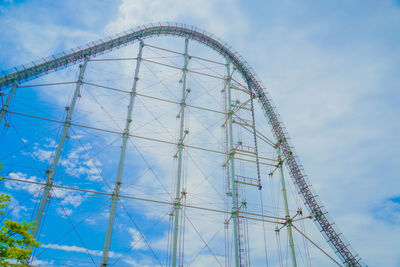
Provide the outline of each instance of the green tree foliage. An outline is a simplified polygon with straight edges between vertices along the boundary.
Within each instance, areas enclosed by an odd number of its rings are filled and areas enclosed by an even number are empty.
[[[31,252],[31,248],[40,246],[35,240],[30,232],[35,229],[34,222],[29,223],[25,221],[19,222],[14,221],[4,218],[5,214],[5,210],[9,203],[12,198],[8,195],[4,194],[0,194],[0,216],[2,223],[0,231],[0,266],[27,266],[25,263],[21,263],[29,259]],[[4,180],[1,176],[0,180]]]

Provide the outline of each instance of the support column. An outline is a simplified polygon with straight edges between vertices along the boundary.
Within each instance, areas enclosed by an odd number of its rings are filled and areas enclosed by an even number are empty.
[[[61,135],[54,157],[51,168],[46,171],[47,175],[47,179],[46,183],[44,187],[44,191],[41,199],[39,207],[36,214],[35,220],[35,224],[36,228],[33,232],[33,237],[39,240],[38,233],[41,222],[44,210],[46,206],[47,202],[50,197],[50,191],[52,187],[57,166],[58,165],[65,140],[68,134],[68,132],[71,122],[72,115],[76,105],[77,100],[80,95],[80,91],[83,80],[84,73],[88,62],[88,56],[84,60],[83,64],[79,65],[80,71],[78,81],[77,81],[73,97],[70,106],[66,106],[66,119],[64,123],[63,128]]]
[[[182,96],[180,104],[180,119],[179,136],[177,158],[177,176],[175,197],[173,233],[172,265],[173,267],[177,267],[177,254],[178,242],[179,220],[179,215],[181,207],[181,182],[182,176],[183,146],[185,135],[184,127],[185,111],[186,100],[188,92],[187,85],[187,77],[189,57],[188,54],[188,44],[189,40],[187,37],[185,40],[185,45],[184,62],[182,84]]]
[[[102,256],[101,267],[107,267],[110,246],[111,238],[115,216],[116,209],[119,196],[119,193],[121,184],[121,180],[125,158],[127,141],[128,142],[130,125],[132,121],[132,115],[134,100],[136,93],[136,89],[139,78],[139,73],[140,65],[142,58],[142,51],[144,44],[141,40],[137,58],[134,81],[130,95],[130,102],[129,102],[127,118],[123,135],[123,139],[120,156],[115,187],[112,196],[112,201],[105,240],[104,245]]]
[[[231,80],[232,80],[230,68],[230,62],[227,58],[227,75],[226,84],[227,96],[228,112],[227,117],[228,115],[227,122],[228,132],[229,158],[229,162],[231,179],[232,193],[232,210],[231,208],[232,214],[233,227],[234,249],[234,253],[235,267],[240,267],[239,248],[239,242],[238,237],[239,233],[238,224],[238,202],[237,204],[238,197],[237,188],[235,180],[234,154],[233,131],[232,122],[233,110],[232,106],[231,87]]]
[[[257,176],[259,188],[260,191],[262,189],[261,180],[260,168],[258,150],[257,136],[256,129],[255,121],[254,102],[255,94],[253,93],[250,94],[251,100],[251,111],[253,127],[253,133],[255,149],[256,157]],[[252,87],[251,89],[251,85],[248,81],[248,90],[252,92],[253,92]]]
[[[15,80],[8,95],[6,101],[2,107],[2,109],[0,111],[0,123],[5,116],[7,112],[8,108],[13,97],[18,86],[18,84]]]
[[[287,198],[286,190],[283,171],[283,161],[281,157],[281,152],[280,147],[278,142],[277,146],[278,162],[278,166],[280,174],[280,178],[282,189],[283,200],[285,212],[285,217],[289,240],[289,245],[291,253],[292,267],[297,267],[296,257],[295,252],[293,239],[292,230],[292,221],[290,217]]]

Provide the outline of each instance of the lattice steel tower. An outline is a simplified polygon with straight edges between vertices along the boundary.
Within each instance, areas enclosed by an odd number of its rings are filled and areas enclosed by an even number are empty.
[[[216,265],[225,266],[311,266],[312,262],[348,266],[365,266],[340,233],[311,188],[267,91],[245,60],[227,44],[212,35],[197,28],[174,23],[144,25],[130,31],[3,72],[0,81],[2,104],[0,116],[2,145],[0,159],[4,164],[6,188],[25,205],[26,212],[30,212],[37,227],[33,234],[43,244],[33,252],[29,264],[39,265],[45,260],[53,265],[72,264],[103,266],[152,265],[163,266]],[[72,251],[77,254],[68,260],[58,251]],[[310,221],[315,223],[327,243],[321,241]],[[332,256],[324,249],[328,243],[337,257]],[[79,70],[69,67],[79,63]],[[86,262],[79,255],[86,252]],[[305,234],[305,225],[310,233]],[[65,114],[60,118],[62,108]]]

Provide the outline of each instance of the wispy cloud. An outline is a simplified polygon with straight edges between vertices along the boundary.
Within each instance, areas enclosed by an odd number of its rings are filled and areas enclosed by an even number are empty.
[[[51,192],[50,192],[53,196],[58,198],[62,206],[62,207],[57,208],[57,212],[62,216],[70,216],[74,209],[81,205],[84,200],[85,200],[86,196],[80,192],[73,191],[56,188],[53,188]],[[5,187],[11,191],[24,191],[29,193],[33,195],[37,195],[42,186],[35,183],[39,183],[40,181],[37,177],[28,175],[20,172],[15,173],[11,172],[8,176],[13,179],[23,180],[21,182],[17,182],[8,180],[5,181]],[[24,209],[22,205],[19,209]],[[34,182],[32,183],[26,183],[28,182]]]
[[[41,247],[56,250],[60,250],[68,252],[87,253],[94,256],[100,256],[102,255],[102,251],[98,250],[93,250],[87,249],[83,247],[74,246],[55,244],[41,244]],[[123,257],[123,254],[117,253],[110,251],[109,253],[109,257],[114,258],[118,257]]]
[[[88,151],[90,151],[92,147],[89,145],[84,145],[71,151],[61,160],[60,165],[64,166],[66,170],[65,170],[69,175],[89,180],[90,181],[102,181],[101,172],[101,161],[93,159],[88,155]]]
[[[144,237],[145,238],[140,232],[133,228],[128,228],[128,232],[131,236],[132,240],[130,244],[132,249],[140,250],[141,249],[146,249],[147,247],[147,246],[144,241]]]

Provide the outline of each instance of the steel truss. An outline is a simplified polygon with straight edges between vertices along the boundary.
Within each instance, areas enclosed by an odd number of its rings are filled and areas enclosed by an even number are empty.
[[[344,264],[348,266],[363,266],[361,259],[351,248],[349,244],[335,226],[331,219],[328,219],[327,212],[313,191],[309,182],[307,182],[306,175],[296,156],[292,145],[290,144],[288,135],[270,98],[267,93],[265,88],[252,69],[242,57],[227,44],[210,34],[195,27],[172,23],[166,23],[162,24],[151,24],[139,27],[112,37],[105,41],[101,40],[87,45],[87,48],[77,48],[27,65],[23,65],[7,71],[3,71],[3,75],[0,79],[0,89],[10,87],[14,84],[20,84],[24,82],[83,61],[86,58],[94,57],[110,51],[147,38],[164,35],[169,35],[182,37],[197,41],[213,49],[224,57],[239,71],[246,81],[249,89],[251,89],[259,101],[262,105],[264,113],[272,129],[272,132],[278,142],[279,147],[283,156],[290,175],[298,191],[310,213],[311,213],[316,224],[327,241]],[[3,114],[5,110],[1,110]]]

